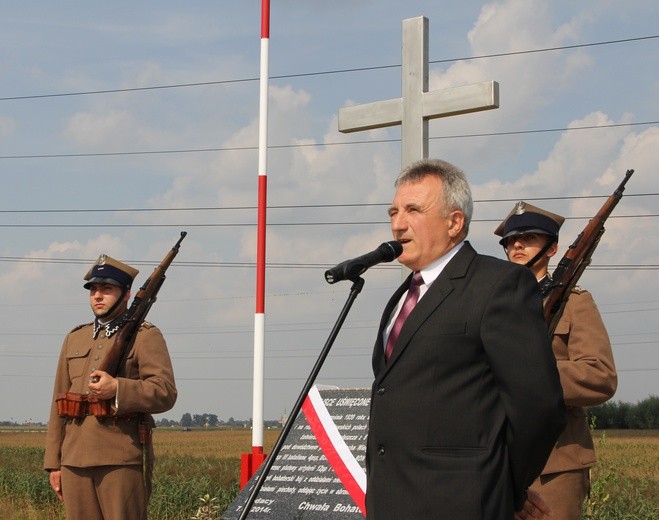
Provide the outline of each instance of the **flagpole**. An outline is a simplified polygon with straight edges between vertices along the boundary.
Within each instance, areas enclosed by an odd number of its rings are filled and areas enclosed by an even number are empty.
[[[249,479],[256,471],[266,457],[263,450],[264,428],[263,404],[264,388],[265,315],[265,286],[266,238],[267,180],[267,149],[268,103],[269,58],[270,0],[262,0],[261,5],[260,87],[259,106],[258,180],[257,233],[256,290],[256,308],[254,320],[254,347],[252,437],[252,453],[241,455],[241,488],[245,486]]]

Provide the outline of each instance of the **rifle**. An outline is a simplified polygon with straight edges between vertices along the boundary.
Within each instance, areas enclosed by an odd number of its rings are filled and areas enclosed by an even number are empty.
[[[166,278],[165,273],[179,251],[180,245],[188,232],[181,232],[179,239],[162,261],[155,269],[136,294],[131,305],[121,318],[120,329],[117,333],[113,344],[106,356],[99,365],[98,369],[106,372],[115,377],[130,351],[135,340],[137,331],[145,319],[151,307],[156,300],[158,293]]]
[[[544,301],[543,308],[544,317],[550,334],[553,334],[562,314],[571,291],[575,286],[583,272],[590,263],[593,254],[605,230],[604,223],[620,200],[622,198],[625,184],[634,172],[634,169],[628,169],[622,182],[581,232],[570,246],[552,274],[552,282],[544,289],[543,294]]]
[[[130,307],[122,316],[119,325],[120,329],[116,334],[115,339],[106,356],[97,368],[115,377],[126,359],[135,341],[137,332],[145,319],[151,307],[156,300],[159,291],[165,280],[165,273],[179,251],[180,245],[188,232],[181,232],[180,238],[136,294]],[[59,417],[82,418],[89,414],[100,417],[112,416],[110,400],[100,400],[95,397],[71,392],[57,393],[56,400]],[[140,439],[148,439],[150,426],[143,427],[148,430],[144,435],[140,429]],[[98,382],[99,378],[94,376],[91,382]],[[140,428],[144,426],[141,420]],[[142,444],[150,442],[146,440]]]

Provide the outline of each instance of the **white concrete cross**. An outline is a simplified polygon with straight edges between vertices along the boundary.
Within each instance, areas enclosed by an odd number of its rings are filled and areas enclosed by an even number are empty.
[[[428,121],[431,119],[499,108],[499,87],[497,82],[493,81],[428,92],[428,20],[424,16],[403,20],[402,39],[402,97],[388,100],[347,107],[339,108],[339,132],[347,133],[391,126],[401,125],[402,161],[403,168],[417,161],[428,157]]]

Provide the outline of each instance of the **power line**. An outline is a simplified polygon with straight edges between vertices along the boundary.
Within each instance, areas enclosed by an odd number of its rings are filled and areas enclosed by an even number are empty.
[[[150,229],[157,228],[225,228],[250,227],[256,226],[256,222],[233,222],[229,223],[176,223],[138,224],[113,224],[109,223],[89,224],[74,224],[70,223],[52,224],[0,224],[0,228],[27,229],[82,229],[115,228],[125,229],[144,228]],[[269,222],[268,227],[307,227],[330,226],[378,226],[389,224],[389,220],[365,220],[363,221],[309,221]],[[635,214],[633,215],[611,215],[608,220],[620,219],[659,218],[659,214]],[[500,222],[500,218],[494,219],[472,219],[472,223]],[[566,220],[589,220],[592,216],[566,217]]]
[[[49,154],[29,154],[0,156],[0,159],[39,159],[95,157],[106,157],[168,154],[201,153],[239,151],[258,151],[258,146],[244,146],[242,147],[229,147],[185,149],[151,150],[115,152],[73,153]],[[480,133],[451,135],[445,136],[430,136],[429,140],[464,139],[482,137],[498,137],[559,132],[566,132],[652,125],[659,124],[658,120],[638,122],[602,125],[591,125],[576,127],[553,128]],[[317,148],[321,147],[392,143],[401,142],[400,138],[317,143],[300,143],[284,145],[274,145],[268,146],[269,150],[311,147]]]
[[[49,209],[28,209],[12,210],[0,209],[0,214],[59,213],[120,213],[163,212],[208,211],[231,211],[256,210],[258,206],[214,206],[180,207],[136,208],[91,208]],[[343,203],[321,204],[299,204],[269,205],[267,210],[292,209],[336,209],[376,207],[388,207],[391,202],[373,203]],[[525,201],[574,200],[599,199],[608,198],[610,194],[603,195],[561,196],[537,197],[526,197]],[[488,203],[517,202],[519,198],[500,198],[496,199],[475,199],[473,204]],[[658,196],[659,192],[648,192],[650,193],[625,194],[625,198],[636,197],[653,197]]]
[[[253,82],[259,81],[258,77],[200,82],[193,82],[177,84],[127,88],[48,94],[0,97],[0,101],[8,101],[38,99],[119,93],[208,86]],[[647,40],[658,39],[659,35],[646,36],[571,45],[507,52],[429,61],[429,64],[435,64],[505,57],[582,48],[618,44],[636,42]],[[394,68],[400,68],[402,64],[391,64],[387,65],[322,71],[269,76],[271,80],[286,79],[370,71]]]
[[[36,263],[59,264],[87,265],[92,261],[87,259],[77,259],[34,257],[21,257],[1,256],[0,262],[15,263]],[[195,261],[193,262],[177,261],[177,267],[223,268],[255,268],[256,262],[211,262]],[[588,270],[659,270],[659,264],[590,264]],[[317,269],[329,267],[331,264],[306,263],[269,262],[265,265],[269,269]],[[400,270],[400,267],[396,265],[380,265],[376,269],[391,270]],[[153,265],[158,262],[130,261],[135,265]]]

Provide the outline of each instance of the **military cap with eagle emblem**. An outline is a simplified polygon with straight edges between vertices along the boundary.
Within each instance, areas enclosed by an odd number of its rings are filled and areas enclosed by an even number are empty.
[[[509,237],[529,233],[536,233],[548,235],[558,238],[559,229],[566,218],[542,209],[520,200],[493,233],[502,237],[499,243],[503,245],[504,241]]]
[[[130,266],[104,254],[101,254],[93,266],[87,273],[84,278],[85,281],[84,288],[89,289],[92,284],[109,284],[118,286],[125,290],[130,289],[135,276],[140,272],[138,270]]]

